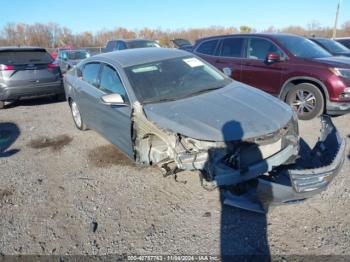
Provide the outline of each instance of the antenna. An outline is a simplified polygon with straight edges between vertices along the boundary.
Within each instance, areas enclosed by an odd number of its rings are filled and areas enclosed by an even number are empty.
[[[335,21],[334,25],[333,30],[332,38],[335,38],[336,37],[337,29],[338,20],[340,7],[342,0],[339,0],[337,7]]]

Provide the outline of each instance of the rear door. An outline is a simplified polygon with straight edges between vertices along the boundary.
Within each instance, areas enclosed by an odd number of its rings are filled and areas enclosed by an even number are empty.
[[[231,77],[236,80],[240,82],[241,65],[241,61],[243,54],[244,42],[244,38],[240,37],[229,37],[231,38],[217,39],[213,39],[205,41],[199,44],[197,48],[195,49],[195,53],[213,65],[217,68],[222,71],[226,68],[231,70]]]
[[[101,64],[97,62],[93,62],[83,65],[81,69],[82,77],[77,79],[75,83],[75,89],[76,93],[75,98],[81,113],[83,119],[88,126],[93,129],[99,131],[99,118],[97,100],[104,93],[98,88],[99,84],[99,77],[101,66]]]
[[[224,68],[227,68],[231,70],[231,78],[236,79],[234,80],[241,81],[242,58],[244,53],[244,47],[245,39],[242,37],[229,37],[223,39],[219,47],[219,53],[218,51],[219,56],[215,60],[215,66],[224,72]]]
[[[245,58],[242,62],[242,66],[241,79],[242,82],[252,86],[263,90],[274,95],[278,95],[281,88],[281,81],[282,73],[285,68],[285,62],[281,62],[269,63],[266,62],[267,55],[270,53],[278,53],[282,58],[286,56],[281,49],[277,46],[271,41],[263,38],[253,37],[249,37],[247,43]]]
[[[7,86],[23,87],[28,86],[39,85],[56,81],[59,81],[61,78],[61,74],[58,66],[53,64],[53,59],[44,49],[32,50],[15,50],[8,50],[0,51],[0,64],[4,70],[0,71],[0,76]]]

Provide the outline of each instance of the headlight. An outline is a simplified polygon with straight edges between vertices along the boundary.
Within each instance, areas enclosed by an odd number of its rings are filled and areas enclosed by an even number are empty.
[[[329,68],[331,72],[338,76],[345,78],[350,78],[350,69],[340,68]]]

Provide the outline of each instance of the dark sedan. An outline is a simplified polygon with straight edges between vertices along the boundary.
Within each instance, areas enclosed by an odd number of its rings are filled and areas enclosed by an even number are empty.
[[[300,158],[307,164],[307,168],[297,160],[300,155],[297,117],[290,107],[278,99],[261,91],[231,79],[212,66],[195,56],[185,51],[173,49],[148,48],[113,52],[95,56],[85,60],[67,73],[64,79],[66,94],[75,124],[80,131],[89,128],[96,130],[138,164],[160,166],[167,176],[183,170],[200,170],[204,176],[203,184],[208,190],[218,186],[224,189],[227,204],[259,212],[263,212],[267,205],[307,198],[325,188],[342,167],[345,151],[345,140],[339,136],[329,117],[322,117],[323,128],[321,137],[314,150],[314,154],[307,153]],[[322,168],[315,162],[321,156]]]
[[[311,40],[320,46],[325,49],[334,56],[345,56],[350,57],[350,50],[346,47],[340,43],[334,40],[326,38],[315,37],[309,39]]]
[[[159,49],[160,45],[157,42],[153,40],[141,39],[119,39],[117,40],[112,40],[108,41],[108,42],[105,49],[104,48],[104,52],[109,52],[121,50],[130,49],[141,48],[158,47]]]
[[[58,95],[64,93],[62,82],[62,75],[59,67],[50,55],[44,48],[24,47],[0,47],[0,108],[4,107],[6,101],[17,100],[22,98],[46,95]]]

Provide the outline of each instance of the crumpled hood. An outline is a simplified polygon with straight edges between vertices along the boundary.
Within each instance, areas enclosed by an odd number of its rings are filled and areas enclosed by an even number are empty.
[[[174,101],[152,104],[144,104],[144,111],[148,119],[154,123],[159,127],[189,137],[200,140],[213,141],[231,141],[245,139],[265,135],[278,130],[286,125],[292,116],[292,109],[287,105],[276,98],[250,86],[234,81],[233,83],[223,88],[187,98]]]

